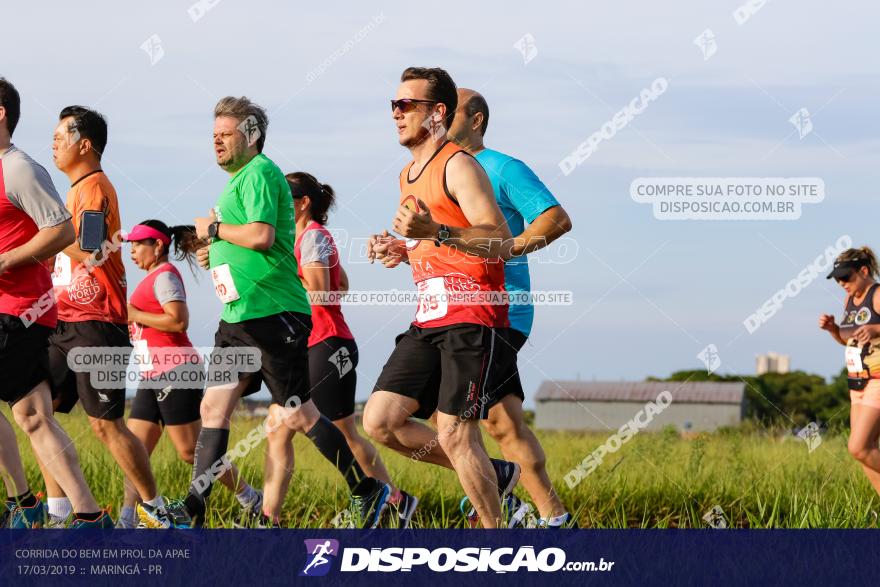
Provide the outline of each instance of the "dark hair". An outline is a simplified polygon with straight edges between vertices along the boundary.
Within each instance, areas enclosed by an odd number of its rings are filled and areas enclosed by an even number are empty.
[[[172,239],[174,258],[179,261],[186,260],[190,267],[194,269],[195,255],[196,251],[209,244],[197,237],[195,226],[189,225],[179,225],[170,227],[160,220],[152,219],[148,219],[138,223],[157,230]],[[154,243],[156,239],[145,239]],[[172,251],[166,251],[167,255]]]
[[[10,136],[12,136],[20,118],[20,96],[14,85],[3,77],[0,77],[0,107],[3,107],[5,111],[7,128]]]
[[[266,137],[269,122],[266,110],[246,97],[237,98],[232,96],[223,97],[216,105],[214,113],[215,118],[223,116],[233,117],[241,123],[249,118],[253,118],[254,126],[248,125],[242,132],[250,133],[255,131],[260,133],[255,142],[258,153],[262,153]],[[249,144],[251,137],[246,134]]]
[[[489,120],[489,107],[484,97],[479,94],[473,94],[468,100],[465,105],[465,112],[469,120],[469,122],[476,113],[483,113],[483,120],[480,129],[481,136],[485,136]]]
[[[451,127],[457,106],[457,88],[451,77],[445,70],[438,68],[409,67],[401,74],[401,82],[424,79],[428,81],[427,99],[444,104],[446,108],[445,124],[447,129]]]
[[[108,136],[108,129],[106,119],[99,113],[82,106],[73,105],[63,108],[59,116],[59,121],[69,117],[73,118],[68,129],[69,132],[78,132],[82,138],[89,139],[99,161],[100,160],[106,147]]]
[[[309,196],[311,205],[310,210],[313,220],[322,225],[326,225],[328,218],[327,213],[329,209],[335,205],[335,192],[329,184],[322,184],[311,174],[304,172],[293,172],[285,176],[290,187],[293,199]]]

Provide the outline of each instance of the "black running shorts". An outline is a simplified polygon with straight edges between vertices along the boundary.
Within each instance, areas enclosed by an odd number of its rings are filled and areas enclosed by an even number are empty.
[[[498,344],[505,344],[500,340],[501,330],[473,324],[459,324],[434,328],[421,328],[414,325],[397,337],[395,348],[382,370],[373,391],[385,391],[416,399],[420,406],[413,416],[427,419],[435,410],[467,420],[484,419],[488,417],[488,408],[496,402],[492,391],[498,374],[506,370],[505,355],[498,355]]]
[[[357,377],[358,349],[355,340],[331,337],[309,347],[309,369],[311,397],[322,414],[332,421],[338,420],[351,416],[354,412]]]
[[[507,341],[498,343],[499,353],[508,354],[504,361],[505,368],[499,372],[496,382],[497,389],[494,394],[496,403],[508,395],[514,395],[524,402],[524,392],[518,370],[517,356],[527,340],[527,336],[518,330],[510,328],[505,331],[502,341]]]
[[[181,365],[158,376],[153,380],[141,383],[133,401],[129,417],[152,422],[157,424],[170,426],[187,424],[200,420],[200,404],[204,392],[199,378],[202,374],[201,365]],[[157,386],[165,383],[169,385],[160,388]]]
[[[285,312],[231,324],[221,320],[215,336],[215,349],[249,347],[258,348],[261,358],[261,367],[258,373],[240,373],[240,379],[248,379],[249,383],[241,397],[259,392],[262,382],[266,383],[274,403],[284,406],[294,397],[298,398],[299,406],[310,399],[308,341],[311,330],[311,316],[295,312]],[[209,387],[211,378],[209,373]]]
[[[127,325],[96,321],[70,322],[58,321],[56,329],[49,339],[49,360],[50,382],[57,412],[69,413],[79,400],[89,417],[108,420],[115,420],[124,417],[127,358],[131,351]],[[101,373],[75,372],[68,367],[67,356],[71,350],[83,347],[119,347],[121,351],[117,364],[106,363],[101,369]],[[94,384],[93,376],[99,380],[111,382],[112,388],[107,388],[99,382],[100,388]],[[126,365],[119,365],[123,357]]]
[[[8,402],[10,406],[28,394],[40,383],[49,379],[48,358],[48,339],[52,329],[36,323],[27,328],[18,316],[0,314],[0,376],[4,380],[0,390],[0,400]]]

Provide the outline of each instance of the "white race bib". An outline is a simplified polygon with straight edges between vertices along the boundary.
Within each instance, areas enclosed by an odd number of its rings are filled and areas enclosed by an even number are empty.
[[[861,347],[847,346],[845,353],[846,365],[848,373],[852,375],[857,375],[865,370],[861,359]]]
[[[141,339],[134,342],[133,348],[134,348],[133,352],[135,364],[140,371],[152,371],[154,367],[153,367],[151,354],[146,340]]]
[[[224,303],[229,303],[238,300],[240,297],[232,277],[229,265],[224,264],[211,269],[212,282],[214,283],[216,296]]]
[[[441,318],[447,315],[448,305],[447,293],[445,287],[445,281],[443,277],[433,277],[419,282],[417,285],[419,297],[419,304],[416,316],[417,322],[425,322]]]
[[[52,281],[53,287],[69,287],[72,281],[72,268],[70,259],[65,253],[60,253],[56,255],[54,267],[52,275]]]

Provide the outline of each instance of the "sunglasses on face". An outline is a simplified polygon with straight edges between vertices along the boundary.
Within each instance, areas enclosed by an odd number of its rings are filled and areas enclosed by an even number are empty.
[[[854,277],[856,273],[856,270],[852,270],[836,279],[841,284],[851,281]]]
[[[408,99],[390,100],[392,112],[396,109],[400,109],[402,113],[406,113],[416,108],[417,104],[421,103],[432,104],[436,104],[438,101],[428,100]]]

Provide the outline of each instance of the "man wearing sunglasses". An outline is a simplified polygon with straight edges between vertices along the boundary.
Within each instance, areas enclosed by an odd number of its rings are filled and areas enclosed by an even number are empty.
[[[571,525],[573,520],[554,491],[545,467],[545,454],[537,438],[524,421],[522,408],[524,394],[516,363],[516,355],[529,337],[534,317],[534,308],[529,300],[530,284],[527,254],[544,247],[572,229],[569,216],[552,194],[529,167],[513,157],[485,147],[483,140],[489,121],[489,108],[485,98],[474,90],[458,88],[458,111],[449,132],[449,137],[477,159],[488,175],[496,198],[509,227],[515,236],[510,258],[505,265],[505,288],[508,293],[519,298],[509,309],[510,330],[507,337],[511,346],[505,345],[502,350],[512,353],[511,370],[500,378],[501,387],[496,396],[499,402],[491,407],[488,419],[482,422],[499,445],[505,458],[516,461],[523,467],[521,481],[536,505],[541,516],[539,526],[555,528]],[[519,522],[517,511],[522,515],[527,511],[511,504],[514,525]],[[466,516],[473,522],[477,512],[464,508]]]
[[[412,68],[403,71],[396,98],[391,104],[400,144],[409,149],[414,159],[400,172],[400,203],[392,228],[407,241],[390,238],[387,233],[371,237],[368,255],[391,268],[404,259],[410,264],[419,293],[419,305],[412,326],[397,338],[396,346],[378,379],[364,412],[364,427],[373,438],[407,456],[454,469],[484,527],[493,528],[501,523],[501,501],[515,486],[520,474],[518,464],[489,459],[482,442],[479,420],[486,418],[502,362],[497,354],[503,329],[508,326],[506,301],[502,299],[504,279],[502,243],[509,242],[510,232],[494,197],[489,180],[477,161],[445,137],[457,107],[456,87],[449,74],[440,68]],[[437,408],[438,431],[410,419],[410,415],[426,419]]]

